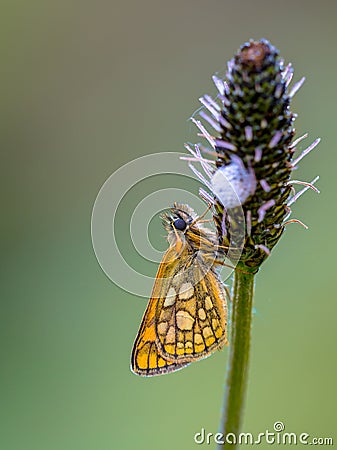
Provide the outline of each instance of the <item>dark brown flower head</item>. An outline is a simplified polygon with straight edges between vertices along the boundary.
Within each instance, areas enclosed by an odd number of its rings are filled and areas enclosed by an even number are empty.
[[[228,69],[225,80],[212,77],[219,91],[217,101],[206,95],[199,99],[209,112],[202,111],[200,115],[214,130],[210,133],[200,121],[192,119],[212,147],[211,152],[197,145],[194,151],[187,146],[196,161],[200,162],[209,180],[193,167],[194,171],[213,194],[210,195],[201,189],[202,196],[208,201],[213,201],[215,212],[214,217],[221,245],[229,246],[238,240],[235,235],[236,229],[244,227],[244,242],[239,264],[256,271],[278,241],[282,234],[291,211],[290,206],[303,192],[295,193],[293,184],[300,183],[305,184],[304,190],[308,188],[317,189],[311,184],[290,180],[291,174],[299,160],[320,141],[316,140],[298,159],[293,160],[297,142],[302,138],[293,141],[295,132],[294,125],[295,115],[291,112],[289,107],[292,97],[303,83],[303,78],[289,90],[293,72],[291,65],[285,66],[276,48],[264,39],[257,42],[251,41],[243,45],[228,65]],[[201,155],[203,150],[216,156],[215,167]]]

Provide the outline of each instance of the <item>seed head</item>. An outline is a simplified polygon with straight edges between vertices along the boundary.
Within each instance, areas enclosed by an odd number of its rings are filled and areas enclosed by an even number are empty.
[[[209,112],[201,111],[200,116],[208,123],[206,127],[200,120],[192,119],[199,129],[202,137],[206,138],[212,148],[208,149],[197,145],[194,150],[187,146],[196,161],[200,162],[206,174],[206,178],[192,165],[193,170],[211,192],[211,195],[202,190],[203,197],[214,204],[214,216],[220,243],[227,246],[235,240],[235,218],[241,217],[243,212],[245,235],[239,264],[256,272],[280,238],[291,213],[290,205],[308,188],[316,189],[313,185],[316,179],[311,184],[290,179],[292,173],[300,159],[318,144],[318,139],[297,158],[293,160],[297,145],[301,138],[294,141],[294,122],[296,115],[290,111],[290,103],[293,96],[304,82],[304,77],[289,90],[294,70],[290,64],[285,67],[278,50],[265,40],[245,43],[229,63],[225,81],[216,76],[212,77],[219,92],[216,100],[206,95],[199,100]],[[296,194],[293,184],[304,184],[306,188]],[[215,162],[205,158],[208,153],[216,157]],[[208,125],[214,130],[208,131]]]

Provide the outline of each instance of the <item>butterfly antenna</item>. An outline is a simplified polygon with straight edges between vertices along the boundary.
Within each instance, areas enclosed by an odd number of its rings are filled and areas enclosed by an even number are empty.
[[[190,227],[194,225],[194,224],[198,222],[205,217],[205,216],[212,207],[212,205],[213,204],[209,203],[207,208],[202,215],[198,217],[189,225]]]

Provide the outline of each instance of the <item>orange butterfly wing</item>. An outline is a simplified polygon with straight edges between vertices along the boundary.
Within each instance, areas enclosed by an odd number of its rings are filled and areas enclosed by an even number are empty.
[[[164,359],[160,354],[157,347],[158,339],[156,329],[156,317],[158,313],[158,303],[164,301],[161,297],[163,294],[163,289],[169,283],[169,279],[179,267],[179,259],[174,248],[170,247],[165,254],[161,263],[158,269],[151,297],[143,317],[142,322],[133,347],[131,361],[131,369],[135,374],[143,376],[153,376],[173,372],[179,370],[188,365],[174,362]]]

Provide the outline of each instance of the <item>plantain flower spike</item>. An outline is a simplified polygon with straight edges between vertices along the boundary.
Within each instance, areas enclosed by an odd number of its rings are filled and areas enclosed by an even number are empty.
[[[290,88],[293,75],[292,64],[285,65],[279,54],[278,50],[265,40],[255,41],[251,40],[243,45],[228,65],[225,81],[214,75],[213,80],[219,92],[215,100],[207,94],[199,99],[204,107],[199,113],[202,120],[192,119],[200,131],[199,135],[207,140],[207,147],[198,144],[193,147],[186,145],[193,157],[185,158],[200,163],[205,176],[191,164],[189,165],[210,192],[200,188],[201,197],[213,205],[214,217],[220,245],[229,246],[240,240],[235,235],[239,221],[244,230],[238,265],[252,272],[256,272],[279,240],[287,224],[295,221],[306,226],[296,219],[289,219],[291,212],[291,206],[308,188],[318,192],[314,184],[319,177],[309,182],[292,179],[292,174],[301,159],[321,141],[317,139],[295,158],[297,146],[307,135],[295,139],[294,121],[296,116],[290,109],[290,102],[304,81],[304,77]],[[297,185],[302,185],[302,190],[294,190]],[[213,155],[215,159],[209,159]]]

